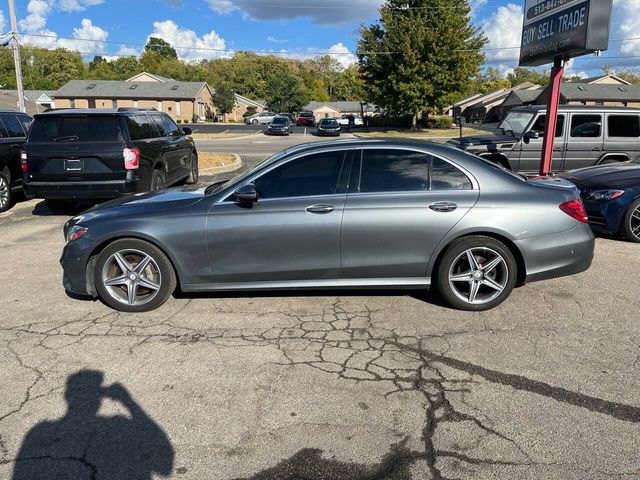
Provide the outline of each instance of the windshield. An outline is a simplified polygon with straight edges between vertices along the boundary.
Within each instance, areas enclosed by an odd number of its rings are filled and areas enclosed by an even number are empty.
[[[273,119],[272,124],[275,125],[284,125],[288,123],[288,120],[285,118],[281,117],[277,117]]]
[[[339,125],[335,119],[330,119],[328,120],[326,119],[321,121],[321,126],[326,127],[331,127]]]
[[[507,134],[512,134],[517,137],[522,136],[526,128],[534,117],[534,113],[530,112],[519,112],[511,111],[498,127],[498,133]]]
[[[222,181],[214,183],[210,185],[206,188],[205,193],[207,195],[216,193],[224,188],[228,185],[238,182],[247,177],[251,175],[256,171],[266,165],[276,161],[281,158],[285,155],[286,151],[280,151],[263,161],[259,163],[252,168],[237,175],[227,180]]]
[[[119,117],[113,116],[95,116],[48,116],[36,118],[31,128],[29,140],[31,142],[122,142],[123,138],[121,133]]]

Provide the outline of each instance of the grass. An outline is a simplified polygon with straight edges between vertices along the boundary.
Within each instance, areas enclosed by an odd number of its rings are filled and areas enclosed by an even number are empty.
[[[364,132],[358,132],[354,133],[359,137],[366,138],[411,138],[415,139],[444,138],[454,138],[459,136],[460,132],[458,128],[452,128],[450,129],[436,129],[415,131],[405,130],[388,130]],[[463,136],[478,135],[486,134],[486,131],[473,128],[463,128]]]
[[[225,166],[231,164],[236,161],[236,157],[232,154],[225,153],[207,152],[198,152],[198,160],[199,168],[202,170],[210,169]]]

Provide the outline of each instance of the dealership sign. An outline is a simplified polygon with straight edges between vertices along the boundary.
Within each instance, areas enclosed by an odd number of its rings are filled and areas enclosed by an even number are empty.
[[[552,63],[557,56],[568,58],[608,50],[612,4],[613,0],[526,0],[520,58],[520,66],[537,66]]]

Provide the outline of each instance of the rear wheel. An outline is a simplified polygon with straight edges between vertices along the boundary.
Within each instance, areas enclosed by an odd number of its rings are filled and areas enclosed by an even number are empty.
[[[162,190],[165,186],[166,181],[164,172],[160,169],[154,169],[152,174],[150,188],[151,191],[155,191]]]
[[[640,243],[640,199],[638,199],[632,203],[624,217],[622,232],[627,240],[637,243]]]
[[[99,255],[96,262],[94,277],[96,289],[102,301],[112,308],[127,312],[140,312],[151,311],[165,303],[176,287],[177,282],[175,272],[171,263],[162,251],[150,243],[136,239],[122,239],[113,242],[104,249]]]
[[[189,175],[187,178],[186,183],[191,184],[195,184],[198,182],[199,174],[198,159],[197,154],[193,153],[192,152],[190,160],[190,170]]]
[[[9,210],[13,205],[14,201],[12,192],[11,187],[11,181],[10,172],[6,168],[0,171],[0,213]]]
[[[257,119],[254,119],[252,122],[253,125],[258,125],[259,123]]]
[[[449,246],[441,260],[437,274],[437,287],[443,297],[449,304],[458,309],[470,311],[483,311],[492,309],[503,303],[513,290],[517,279],[517,265],[514,257],[510,250],[501,242],[490,237],[480,236],[463,237],[455,241]]]

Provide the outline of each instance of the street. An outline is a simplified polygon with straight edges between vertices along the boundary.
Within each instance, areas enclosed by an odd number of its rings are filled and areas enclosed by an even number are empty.
[[[638,479],[640,474],[637,446],[640,433],[640,339],[637,259],[640,245],[599,237],[593,267],[582,275],[522,286],[498,309],[482,313],[467,313],[446,308],[434,293],[401,291],[285,292],[212,295],[175,295],[159,310],[144,314],[126,314],[110,310],[100,302],[69,298],[62,287],[59,260],[64,243],[61,227],[69,217],[51,214],[40,200],[27,200],[0,216],[3,274],[0,278],[0,358],[0,479],[11,479],[15,468],[29,465],[28,445],[73,423],[75,435],[95,438],[91,452],[75,452],[72,445],[60,446],[74,479],[94,479],[105,465],[155,464],[155,472],[182,479],[532,479]],[[270,138],[259,135],[197,143],[200,150],[241,154],[246,168],[280,149],[317,137]],[[128,422],[126,438],[113,424],[101,424],[99,435],[86,427],[99,412],[78,401],[104,377],[102,385],[122,384],[100,393],[99,415]]]

